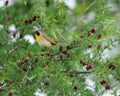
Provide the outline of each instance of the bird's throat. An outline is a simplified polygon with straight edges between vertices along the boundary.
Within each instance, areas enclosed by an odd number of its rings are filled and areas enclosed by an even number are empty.
[[[42,36],[37,36],[36,34],[36,40],[39,44],[40,43],[42,38],[40,37]]]

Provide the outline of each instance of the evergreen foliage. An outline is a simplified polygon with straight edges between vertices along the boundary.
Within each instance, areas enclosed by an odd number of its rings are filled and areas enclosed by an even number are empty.
[[[113,95],[117,96],[117,90],[120,88],[117,86],[120,81],[120,69],[119,71],[120,63],[120,54],[114,58],[106,59],[103,58],[103,52],[107,49],[111,50],[111,47],[116,47],[116,43],[120,45],[120,30],[116,28],[115,23],[109,11],[109,7],[106,6],[109,0],[86,0],[85,4],[83,4],[82,0],[78,0],[78,7],[73,10],[69,10],[65,4],[59,0],[53,1],[55,0],[21,0],[21,2],[8,7],[9,1],[7,2],[3,8],[0,8],[0,24],[4,26],[4,28],[0,30],[0,92],[0,96],[33,96],[38,88],[49,96],[102,96],[103,93],[109,90],[113,90]],[[54,46],[50,48],[45,48],[40,46],[36,43],[32,45],[27,41],[23,38],[27,34],[34,35],[32,31],[34,26],[41,27],[44,32],[48,35],[53,38],[57,41],[61,43],[59,46]],[[88,15],[91,11],[95,11],[95,19],[90,22],[91,23],[85,24],[83,21]],[[87,77],[94,81],[95,86],[93,87],[85,83]],[[11,24],[15,24],[18,29],[14,32],[10,32],[8,29]],[[111,81],[110,75],[114,76],[115,82]],[[93,91],[86,88],[86,86],[91,87]],[[19,36],[15,35],[19,32]],[[14,37],[15,41],[12,41]]]

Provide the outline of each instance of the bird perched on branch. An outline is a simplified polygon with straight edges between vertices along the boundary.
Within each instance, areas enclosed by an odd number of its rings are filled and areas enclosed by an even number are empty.
[[[35,37],[37,42],[40,46],[49,47],[51,47],[52,45],[56,45],[60,44],[53,39],[49,37],[44,33],[46,32],[40,31],[35,31],[34,34],[35,32]]]

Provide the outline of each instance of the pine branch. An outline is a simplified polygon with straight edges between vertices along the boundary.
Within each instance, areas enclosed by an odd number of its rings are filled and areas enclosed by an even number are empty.
[[[20,87],[18,91],[18,96],[21,96],[20,93],[23,83],[24,84],[29,72],[33,63],[30,63],[30,64],[23,78],[21,82]]]
[[[8,54],[10,54],[16,50],[18,50],[20,48],[26,49],[24,48],[26,47],[18,45],[16,46],[10,50],[9,49]]]
[[[88,86],[95,90],[95,94],[96,92],[97,96],[100,96],[100,94],[97,89],[97,88],[94,87],[90,85],[86,84]]]
[[[70,73],[77,74],[75,75],[80,74],[87,74],[92,72],[94,71],[73,71],[63,70],[60,72]]]
[[[96,0],[94,0],[84,11],[75,18],[73,20],[69,26],[68,25],[67,31],[71,30],[74,26],[75,24],[78,20],[80,18],[93,6],[96,2]]]

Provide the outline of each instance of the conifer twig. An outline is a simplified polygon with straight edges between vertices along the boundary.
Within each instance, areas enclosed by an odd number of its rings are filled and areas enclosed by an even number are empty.
[[[88,11],[96,2],[96,0],[94,0],[84,11],[75,18],[73,20],[69,26],[68,26],[67,30],[68,30],[72,29],[76,22],[77,20],[78,22],[78,19]]]
[[[76,74],[85,74],[93,72],[94,71],[72,71],[62,70],[61,72],[71,73]]]
[[[9,49],[8,54],[10,54],[14,51],[18,49],[20,46],[18,46],[20,45],[16,46],[10,50]]]
[[[20,87],[18,91],[18,96],[20,96],[20,92],[22,87],[22,84],[24,84],[27,76],[30,70],[33,63],[30,63],[30,64],[23,78],[21,82]]]
[[[97,55],[92,59],[94,60],[95,59],[100,60],[101,58],[101,56],[105,49],[106,50],[107,49],[117,41],[119,41],[117,39],[113,41],[105,46],[99,53],[99,57],[97,59]]]
[[[88,86],[95,90],[95,94],[96,92],[97,96],[101,96],[100,95],[98,92],[97,88],[94,87],[90,85],[86,84]]]
[[[17,48],[21,48],[19,47],[24,48],[24,46],[16,45],[18,46],[16,46],[7,52],[9,53],[7,54],[10,54],[14,51],[19,49]]]

